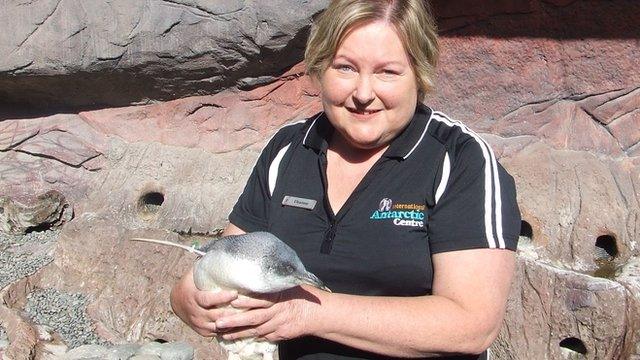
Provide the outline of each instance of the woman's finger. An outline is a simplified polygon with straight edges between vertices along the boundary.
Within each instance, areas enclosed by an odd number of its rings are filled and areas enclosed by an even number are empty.
[[[220,318],[227,316],[230,316],[237,313],[237,310],[229,307],[221,308],[206,309],[200,308],[190,316],[191,327],[199,334],[203,336],[214,336],[226,329],[220,329],[216,326],[215,321]]]
[[[210,337],[218,335],[217,331],[217,327],[215,326],[215,322],[205,320],[201,318],[194,318],[191,322],[193,329],[200,335],[206,337]]]
[[[271,334],[274,330],[268,323],[255,327],[251,327],[235,328],[221,335],[224,340],[234,340],[246,338],[263,338],[267,334]]]
[[[247,311],[227,316],[222,317],[216,320],[216,326],[218,330],[233,328],[239,327],[238,328],[250,326],[253,327],[263,324],[273,317],[274,313],[271,309],[258,309]]]
[[[197,291],[194,295],[195,302],[201,307],[207,309],[225,304],[227,304],[236,299],[238,295],[236,291],[219,291],[215,292],[211,291]]]
[[[261,308],[267,308],[272,306],[276,303],[274,300],[266,298],[257,298],[245,296],[241,295],[230,303],[231,306],[238,309]]]

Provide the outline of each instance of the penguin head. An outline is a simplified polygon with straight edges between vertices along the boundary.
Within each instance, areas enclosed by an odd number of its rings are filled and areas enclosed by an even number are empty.
[[[300,285],[306,284],[323,289],[327,289],[321,281],[313,274],[306,269],[296,254],[296,257],[288,256],[272,259],[265,259],[264,270],[264,283],[271,289],[277,289],[270,292],[280,291]]]

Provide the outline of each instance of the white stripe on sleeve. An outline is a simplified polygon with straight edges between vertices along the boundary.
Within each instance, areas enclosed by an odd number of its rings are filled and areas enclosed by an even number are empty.
[[[290,142],[288,145],[279,150],[269,167],[268,176],[269,193],[272,197],[277,182],[279,166],[284,156],[289,148],[291,144]]]
[[[449,126],[455,126],[460,128],[462,132],[471,136],[475,141],[479,143],[486,164],[484,173],[485,195],[484,207],[485,211],[484,216],[485,230],[485,234],[490,248],[505,248],[505,244],[502,232],[502,215],[500,185],[498,174],[497,162],[493,153],[489,145],[479,136],[459,121],[454,121],[450,119],[445,115],[439,112],[433,112],[432,115],[435,119]],[[496,236],[494,236],[492,219],[495,214],[496,222]],[[493,207],[493,201],[495,197],[495,210]],[[492,182],[493,177],[495,184],[495,190]]]
[[[448,182],[450,174],[450,158],[448,152],[446,152],[445,155],[442,167],[442,176],[435,195],[435,203],[437,204],[440,198],[444,192]]]

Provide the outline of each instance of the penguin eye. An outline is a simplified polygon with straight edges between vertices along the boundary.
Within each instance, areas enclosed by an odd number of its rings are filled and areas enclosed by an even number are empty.
[[[285,264],[281,264],[274,269],[277,273],[279,273],[283,275],[289,275],[295,272],[295,268],[292,264],[286,263]]]

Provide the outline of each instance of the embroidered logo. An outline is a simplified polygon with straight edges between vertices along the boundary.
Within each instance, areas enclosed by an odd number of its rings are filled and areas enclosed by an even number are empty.
[[[373,220],[392,220],[393,224],[397,226],[423,227],[424,225],[425,213],[424,215],[425,205],[410,203],[398,203],[394,204],[392,200],[388,198],[384,198],[379,202],[378,209],[374,211],[370,217]]]
[[[393,203],[391,199],[387,198],[384,198],[380,201],[378,210],[382,212],[389,211],[390,211]]]

